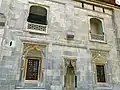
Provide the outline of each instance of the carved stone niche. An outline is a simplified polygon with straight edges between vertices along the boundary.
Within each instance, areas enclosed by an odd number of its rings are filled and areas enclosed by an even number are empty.
[[[44,46],[36,44],[32,44],[24,43],[24,47],[23,52],[24,57],[31,56],[37,57],[41,57],[42,56],[39,56],[43,54],[43,50]]]
[[[74,32],[72,31],[68,31],[67,30],[66,35],[67,40],[73,40],[74,38]]]
[[[103,64],[107,63],[107,58],[108,52],[107,51],[97,50],[91,50],[92,54],[92,58],[94,59],[92,59],[94,63],[99,64]]]
[[[75,72],[76,68],[76,59],[72,59],[66,58],[64,60],[65,64],[64,62],[65,68],[65,75],[66,73],[67,67],[71,64],[74,69]]]

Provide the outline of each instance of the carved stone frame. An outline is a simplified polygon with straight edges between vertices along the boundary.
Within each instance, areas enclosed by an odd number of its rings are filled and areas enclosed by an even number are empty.
[[[108,68],[107,68],[109,64],[107,58],[108,60],[108,54],[109,52],[108,51],[96,50],[91,50],[92,56],[92,61],[93,75],[93,83],[96,87],[97,84],[97,87],[109,87],[109,81],[110,77],[106,76],[108,75]],[[96,69],[96,65],[105,65],[104,68],[105,74],[105,78],[106,82],[105,83],[99,82],[97,82],[97,76]]]
[[[25,82],[26,83],[35,83],[39,84],[42,80],[41,81],[41,77],[43,77],[42,72],[43,63],[44,55],[43,49],[45,46],[37,44],[33,44],[26,43],[22,44],[24,45],[23,52],[22,61],[23,59],[21,69],[21,80],[24,87]],[[29,58],[34,58],[42,61],[39,61],[39,68],[38,75],[39,73],[38,77],[38,80],[26,80],[28,81],[25,80],[26,72],[27,62]],[[34,56],[36,57],[30,56],[28,55],[29,51],[32,51],[30,50],[35,50],[41,52],[41,55],[37,56],[38,57]]]

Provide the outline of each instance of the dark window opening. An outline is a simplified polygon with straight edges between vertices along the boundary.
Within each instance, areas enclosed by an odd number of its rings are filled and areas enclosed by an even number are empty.
[[[12,41],[10,41],[10,46],[12,46]]]
[[[105,78],[104,65],[96,65],[97,73],[97,81],[100,82],[106,82],[105,79]]]
[[[26,80],[38,80],[38,76],[39,62],[41,60],[33,59],[28,59],[27,66],[26,76]]]
[[[103,35],[103,29],[101,20],[95,18],[91,18],[90,21],[91,32],[95,34],[99,34]]]
[[[30,9],[29,15],[27,21],[33,23],[40,24],[47,25],[47,10],[45,8],[37,6],[31,6]]]
[[[93,4],[93,10],[95,10],[95,6]]]
[[[105,13],[105,9],[103,7],[103,13]]]

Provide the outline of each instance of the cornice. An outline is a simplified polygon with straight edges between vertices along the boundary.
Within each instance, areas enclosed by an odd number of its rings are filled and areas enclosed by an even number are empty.
[[[111,4],[104,2],[92,0],[72,0],[75,1],[85,3],[94,5],[107,8],[111,9],[115,9],[114,8],[120,9],[120,6]]]

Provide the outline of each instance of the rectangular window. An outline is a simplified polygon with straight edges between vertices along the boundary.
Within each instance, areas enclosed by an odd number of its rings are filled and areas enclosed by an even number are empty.
[[[97,81],[100,82],[106,82],[105,79],[105,78],[104,65],[96,65],[97,73]]]
[[[26,76],[25,80],[38,80],[39,74],[39,65],[40,67],[39,63],[40,65],[40,60],[38,59],[28,59],[27,63]]]

